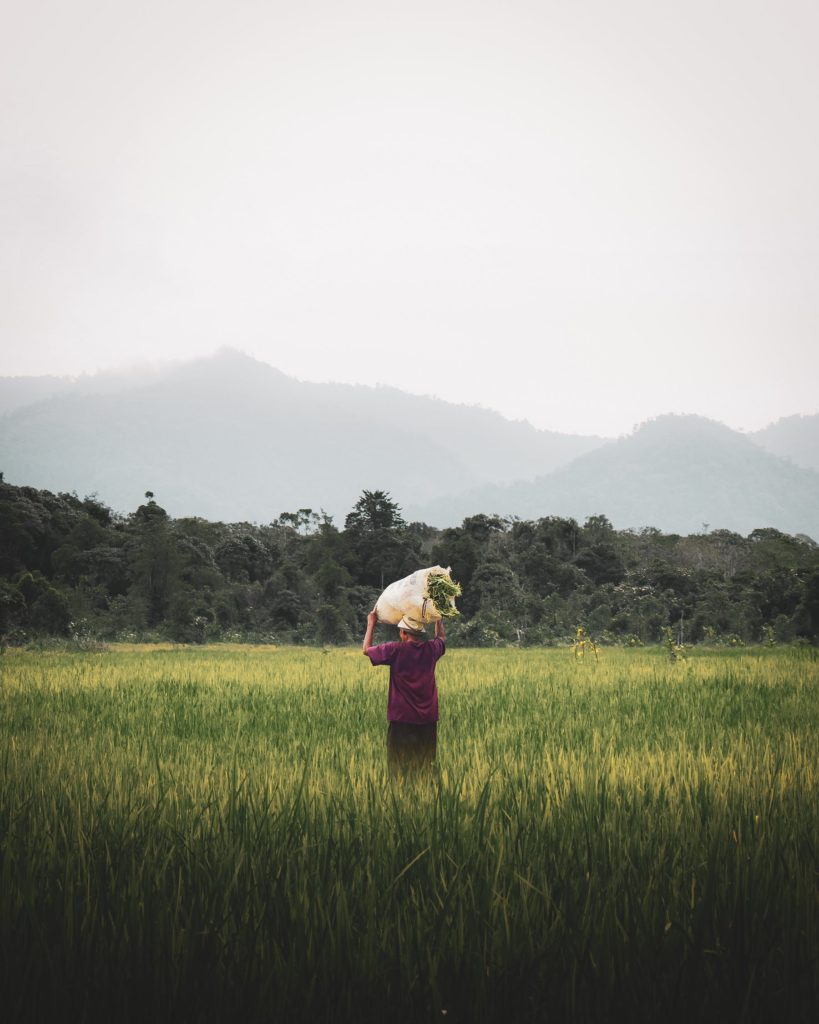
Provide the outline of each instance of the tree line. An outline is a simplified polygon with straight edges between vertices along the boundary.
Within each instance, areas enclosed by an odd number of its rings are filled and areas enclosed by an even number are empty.
[[[0,480],[0,642],[21,644],[48,637],[69,637],[77,641],[169,640],[179,642],[235,641],[341,645],[359,640],[366,615],[384,586],[418,568],[434,564],[449,566],[464,592],[458,603],[462,615],[447,628],[450,643],[475,646],[536,645],[566,643],[580,626],[600,643],[650,644],[672,635],[678,643],[819,643],[819,546],[809,538],[759,528],[745,537],[723,529],[682,536],[648,528],[637,531],[615,530],[604,515],[591,516],[582,525],[570,518],[546,516],[535,521],[481,514],[467,517],[460,526],[444,529],[404,520],[400,507],[386,491],[364,491],[340,527],[327,515],[307,508],[284,512],[267,524],[212,522],[196,517],[172,518],[149,491],[135,512],[119,515],[97,498],[10,485]]]

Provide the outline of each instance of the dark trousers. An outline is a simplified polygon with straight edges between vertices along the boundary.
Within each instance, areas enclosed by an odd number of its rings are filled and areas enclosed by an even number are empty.
[[[426,769],[431,769],[435,761],[437,748],[437,722],[422,724],[415,724],[389,721],[387,733],[387,756],[389,772],[394,775]]]

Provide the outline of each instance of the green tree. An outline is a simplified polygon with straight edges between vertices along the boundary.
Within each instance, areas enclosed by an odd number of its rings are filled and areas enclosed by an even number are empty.
[[[356,575],[359,583],[380,588],[418,568],[419,550],[419,538],[408,531],[399,506],[392,500],[387,492],[365,490],[345,520],[345,532],[356,561]]]
[[[166,617],[180,582],[181,561],[178,554],[167,512],[156,503],[151,492],[146,492],[147,503],[137,509],[132,518],[132,538],[130,566],[132,578],[131,595],[139,598],[144,608],[147,625],[157,627]]]
[[[68,602],[65,596],[56,590],[42,574],[36,571],[23,574],[17,584],[17,590],[24,600],[23,622],[35,632],[42,635],[67,635],[70,622]]]
[[[347,626],[341,613],[335,605],[327,604],[322,604],[315,611],[316,635],[319,642],[326,644],[341,644],[349,641],[350,637]]]
[[[345,530],[355,536],[370,534],[377,534],[382,531],[393,531],[405,528],[407,524],[401,515],[400,505],[391,500],[388,492],[364,490],[345,520]]]
[[[794,615],[794,625],[798,634],[816,642],[819,638],[819,570],[815,570],[809,577],[806,582],[802,599]]]
[[[599,541],[580,551],[574,561],[575,566],[585,572],[594,585],[621,582],[625,575],[624,567],[613,544],[603,541]]]

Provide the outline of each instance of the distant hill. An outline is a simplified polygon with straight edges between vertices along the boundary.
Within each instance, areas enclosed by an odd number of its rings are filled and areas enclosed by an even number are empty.
[[[25,377],[16,377],[0,378],[0,414],[4,414],[25,406],[63,394],[71,393],[75,387],[75,383],[72,379],[53,376]]]
[[[535,518],[551,515],[571,516],[582,522],[592,514],[605,514],[617,529],[651,526],[681,534],[702,532],[706,525],[746,534],[756,528],[770,527],[819,539],[819,472],[801,468],[767,452],[744,435],[703,417],[669,415],[647,422],[628,437],[609,442],[569,464],[531,482],[475,489],[407,509],[412,516],[437,526],[457,524],[466,516],[481,512]]]
[[[795,465],[819,471],[819,414],[797,415],[782,418],[762,430],[746,435],[771,454],[790,459]]]
[[[214,356],[158,372],[83,377],[71,382],[55,378],[0,378],[0,468],[9,482],[85,494],[94,493],[119,512],[135,509],[148,489],[173,516],[196,515],[215,520],[264,522],[301,507],[323,508],[341,522],[364,488],[389,490],[400,504],[429,501],[443,494],[484,484],[530,478],[553,470],[603,443],[602,439],[537,430],[527,422],[513,422],[492,411],[409,395],[395,389],[301,382],[231,349]]]
[[[693,416],[663,416],[616,441],[544,431],[485,409],[410,395],[393,388],[302,382],[228,348],[212,357],[158,370],[66,378],[0,378],[0,468],[9,482],[85,494],[95,493],[119,512],[135,509],[148,489],[173,516],[196,515],[213,520],[266,522],[301,507],[323,508],[340,523],[364,488],[389,490],[409,518],[441,526],[459,523],[466,515],[495,512],[525,517],[607,515],[617,528],[655,526],[667,532],[696,533],[706,524],[743,533],[766,525],[819,539],[818,416],[789,417],[755,434],[743,435],[713,421]]]

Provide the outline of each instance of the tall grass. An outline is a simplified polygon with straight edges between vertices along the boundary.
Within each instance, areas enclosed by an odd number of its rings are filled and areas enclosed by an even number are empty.
[[[442,716],[437,778],[401,783],[388,779],[384,746],[386,675],[353,651],[222,648],[205,650],[123,650],[93,654],[6,654],[0,694],[0,1004],[5,1019],[163,1021],[552,1021],[814,1021],[819,1003],[819,661],[814,651],[710,652],[673,665],[660,651],[604,651],[599,662],[576,663],[568,651],[452,651],[439,665]]]

